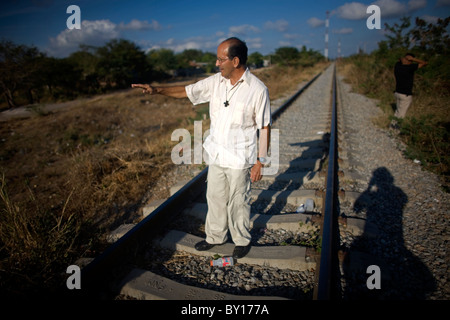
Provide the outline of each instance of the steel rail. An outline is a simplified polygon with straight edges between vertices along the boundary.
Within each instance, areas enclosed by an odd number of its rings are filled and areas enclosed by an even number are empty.
[[[108,287],[108,281],[111,277],[115,267],[124,262],[128,256],[136,252],[138,248],[146,243],[160,232],[163,226],[169,223],[191,200],[196,198],[204,189],[206,182],[208,168],[205,169],[159,206],[145,218],[134,227],[81,270],[81,279],[83,287],[83,295],[92,296]]]
[[[116,268],[130,256],[136,252],[138,247],[146,243],[158,233],[162,230],[162,227],[172,220],[189,202],[200,194],[205,189],[208,166],[205,169],[190,181],[176,193],[170,197],[150,214],[129,231],[81,270],[82,290],[77,290],[71,294],[75,297],[99,297],[99,292],[106,290],[109,286],[108,282],[112,278]],[[293,101],[323,73],[319,72],[316,76],[309,81],[292,96],[288,101],[271,113],[273,122],[291,105]],[[61,291],[67,293],[66,285],[64,284]]]
[[[334,65],[332,85],[332,96],[331,101],[332,115],[330,133],[330,138],[329,157],[326,182],[325,202],[323,212],[323,224],[321,228],[322,242],[319,266],[318,283],[314,295],[314,300],[329,300],[333,298],[336,280],[335,275],[337,257],[336,238],[338,236],[337,229],[337,176],[338,172],[337,161],[337,145],[338,141],[337,120],[337,109],[336,74],[336,68]]]

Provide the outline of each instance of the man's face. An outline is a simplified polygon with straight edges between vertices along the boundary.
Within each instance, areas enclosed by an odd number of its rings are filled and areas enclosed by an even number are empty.
[[[410,59],[413,57],[409,55],[406,55],[406,56],[402,58],[402,64],[410,64],[412,63]]]
[[[226,43],[221,43],[223,44],[220,44],[217,50],[217,55],[216,66],[219,67],[222,76],[228,79],[232,76],[231,75],[235,69],[233,58],[231,61],[228,57],[228,46],[230,46]]]

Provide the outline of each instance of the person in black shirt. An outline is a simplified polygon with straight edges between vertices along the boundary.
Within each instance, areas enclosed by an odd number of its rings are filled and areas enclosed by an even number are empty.
[[[414,73],[417,69],[427,65],[427,62],[416,58],[413,54],[407,53],[405,56],[401,57],[395,65],[394,69],[394,73],[396,81],[395,95],[396,99],[396,110],[394,116],[398,118],[404,118],[408,109],[412,102],[412,93],[414,77]]]

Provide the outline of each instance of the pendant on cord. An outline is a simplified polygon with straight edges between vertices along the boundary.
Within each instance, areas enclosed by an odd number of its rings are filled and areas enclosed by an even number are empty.
[[[228,94],[228,89],[226,89],[226,101],[224,102],[224,106],[227,107],[229,106],[229,102],[237,90],[237,89],[232,93],[229,99],[227,98]],[[237,82],[230,90],[230,92],[241,84],[244,80],[241,80]]]

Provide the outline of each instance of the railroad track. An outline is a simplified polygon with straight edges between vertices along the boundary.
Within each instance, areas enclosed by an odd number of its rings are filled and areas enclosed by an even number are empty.
[[[288,101],[273,112],[273,140],[278,138],[279,144],[271,142],[271,157],[278,163],[277,174],[264,176],[262,180],[252,185],[252,212],[251,219],[252,247],[247,256],[235,262],[234,266],[219,268],[208,265],[214,256],[231,256],[234,246],[231,242],[200,253],[194,249],[194,244],[204,238],[203,224],[205,220],[207,208],[205,197],[207,168],[190,181],[108,248],[81,271],[82,289],[71,293],[83,297],[154,299],[172,299],[176,300],[197,299],[207,300],[284,299],[330,299],[336,295],[337,271],[337,236],[338,232],[336,207],[338,178],[337,153],[338,114],[336,112],[339,96],[336,92],[335,68],[333,64],[306,84]],[[318,94],[316,86],[328,88],[325,92]],[[301,210],[312,201],[315,206]]]

